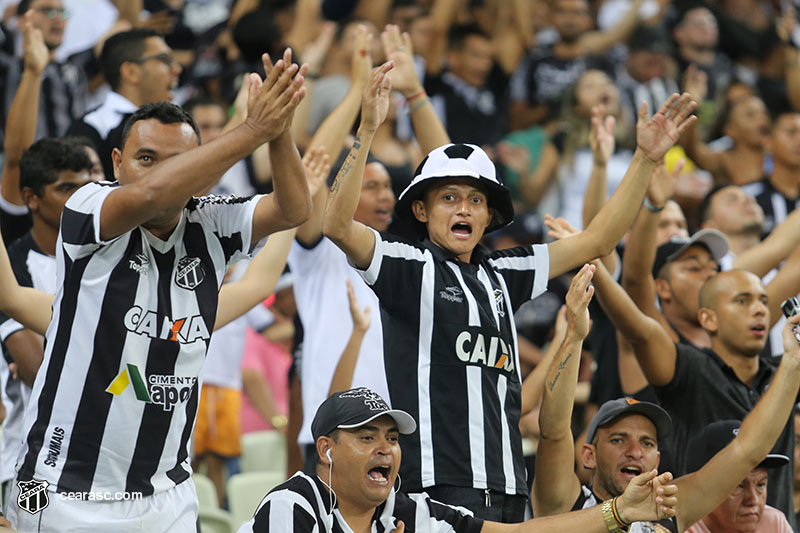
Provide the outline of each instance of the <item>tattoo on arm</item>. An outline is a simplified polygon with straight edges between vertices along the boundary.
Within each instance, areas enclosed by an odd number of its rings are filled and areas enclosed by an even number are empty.
[[[360,137],[356,136],[352,147],[345,161],[337,174],[336,178],[331,188],[331,193],[336,194],[340,187],[343,177],[349,173],[354,163],[361,146]]]
[[[561,374],[561,372],[565,367],[567,363],[572,356],[572,353],[569,353],[565,359],[561,362],[560,362],[558,366],[558,370],[556,375],[552,381],[549,386],[549,390],[552,392]]]

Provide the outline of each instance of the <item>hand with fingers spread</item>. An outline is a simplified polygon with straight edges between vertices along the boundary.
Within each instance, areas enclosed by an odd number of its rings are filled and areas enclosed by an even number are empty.
[[[372,64],[371,49],[373,36],[365,25],[357,25],[353,45],[353,52],[351,64],[351,82],[355,85],[362,88],[367,85],[372,68]]]
[[[22,24],[22,29],[24,37],[23,47],[24,53],[24,62],[25,68],[37,74],[41,74],[43,72],[50,60],[50,53],[45,43],[41,30],[34,27],[32,22],[33,10],[29,10],[25,15]]]
[[[671,199],[674,194],[677,187],[678,178],[685,164],[685,160],[681,159],[677,161],[671,172],[667,169],[665,161],[662,159],[656,168],[648,187],[647,198],[654,207],[659,208],[663,207],[666,202]]]
[[[369,329],[371,322],[371,308],[368,306],[362,309],[355,295],[351,280],[347,279],[347,288],[350,312],[353,322],[354,329],[364,334]]]
[[[678,486],[671,483],[673,479],[672,474],[668,472],[658,475],[657,469],[641,474],[632,479],[621,496],[617,500],[617,506],[621,519],[628,524],[641,521],[655,521],[675,516],[676,512]]]
[[[250,74],[250,85],[247,109],[247,118],[245,122],[259,137],[264,142],[268,142],[276,138],[289,128],[295,109],[306,93],[302,85],[308,66],[304,64],[299,67],[292,63],[292,53],[290,48],[284,52],[283,57],[273,66],[268,55],[264,54],[262,58],[267,75],[265,81],[257,74]]]
[[[337,26],[335,22],[330,21],[322,24],[319,32],[315,39],[307,44],[303,50],[302,57],[303,62],[309,65],[309,74],[319,75],[326,57],[333,41],[337,30]]]
[[[407,98],[421,92],[423,88],[418,76],[414,62],[411,39],[408,33],[401,33],[397,25],[387,25],[381,36],[382,41],[387,60],[393,61],[395,65],[389,75],[394,89],[400,92]]]
[[[317,192],[326,184],[330,171],[331,166],[324,146],[316,146],[307,151],[302,160],[308,182],[310,196],[314,197]]]
[[[589,139],[590,147],[592,152],[595,165],[605,167],[608,161],[613,154],[615,146],[614,129],[616,122],[615,118],[611,114],[603,118],[605,110],[603,106],[596,106],[592,108],[591,129]]]
[[[669,98],[652,117],[648,120],[648,105],[643,101],[639,111],[637,126],[637,148],[642,151],[643,155],[654,162],[659,161],[676,142],[685,129],[697,119],[691,114],[697,105],[686,92],[681,95],[673,93]]]
[[[573,278],[566,296],[567,320],[567,332],[578,339],[585,339],[589,332],[591,327],[591,323],[589,315],[588,306],[594,293],[594,287],[590,285],[595,270],[595,266],[590,264],[585,264],[578,273]]]
[[[797,24],[797,12],[793,5],[789,4],[782,15],[776,22],[776,32],[783,43],[790,43],[792,35]]]
[[[529,149],[524,146],[519,146],[503,141],[496,146],[497,150],[497,154],[504,165],[521,176],[528,176],[531,170],[531,157]]]
[[[388,61],[373,71],[362,95],[362,102],[361,123],[359,129],[361,132],[374,134],[378,128],[386,118],[390,104],[391,82],[387,74],[392,69],[394,65],[392,61]]]

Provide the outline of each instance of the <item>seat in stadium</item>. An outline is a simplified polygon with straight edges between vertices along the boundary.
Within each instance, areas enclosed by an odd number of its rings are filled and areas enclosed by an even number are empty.
[[[196,490],[201,511],[205,508],[219,509],[219,502],[216,488],[212,480],[205,475],[198,473],[194,473],[192,477],[195,484]]]
[[[252,518],[260,502],[271,489],[285,481],[286,477],[284,473],[263,472],[245,472],[229,477],[227,484],[227,493],[230,510],[237,528]]]
[[[286,438],[283,433],[273,430],[246,433],[242,437],[241,469],[242,473],[260,471],[279,472],[285,476],[287,467],[287,453]]]
[[[201,533],[234,533],[236,529],[232,515],[228,512],[218,508],[204,507],[201,505],[199,513],[200,529]]]

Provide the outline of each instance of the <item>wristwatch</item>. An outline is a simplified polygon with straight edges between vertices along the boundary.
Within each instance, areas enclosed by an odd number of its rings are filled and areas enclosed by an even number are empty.
[[[622,525],[615,516],[613,508],[614,503],[614,499],[610,499],[603,502],[601,508],[603,518],[607,528],[610,533],[628,533],[629,528]]]

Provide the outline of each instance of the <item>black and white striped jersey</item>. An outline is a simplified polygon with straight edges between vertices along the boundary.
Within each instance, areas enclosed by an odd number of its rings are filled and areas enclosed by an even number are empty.
[[[330,497],[328,489],[317,476],[311,477],[298,471],[286,482],[276,487],[263,499],[251,520],[239,529],[239,533],[344,533],[352,530],[335,506],[330,514]],[[372,531],[376,533],[390,533],[395,529],[399,520],[404,522],[406,531],[450,533],[479,533],[484,521],[474,517],[469,510],[440,503],[429,498],[427,494],[411,494],[391,492],[387,500],[376,508],[373,518]]]
[[[765,178],[760,181],[748,184],[742,187],[747,193],[754,197],[756,201],[762,209],[764,213],[764,234],[768,234],[779,224],[797,207],[800,206],[800,198],[792,199],[785,196],[774,187],[768,178]]]
[[[107,242],[100,240],[100,213],[104,200],[117,186],[107,183],[91,183],[74,192],[63,212],[56,257],[58,287],[44,357],[25,417],[25,444],[18,463],[18,480],[47,480],[50,490],[62,492],[108,492],[113,499],[116,492],[127,491],[148,495],[169,489],[190,476],[188,445],[197,410],[200,374],[216,316],[218,291],[228,265],[250,249],[253,213],[258,199],[208,196],[191,200],[183,210],[181,219],[166,241],[158,238],[141,226]]]
[[[31,233],[29,232],[9,245],[8,254],[11,265],[19,285],[35,288],[50,294],[56,294],[56,267],[55,258],[43,253],[36,244]],[[9,375],[6,383],[5,392],[12,404],[3,421],[2,439],[0,441],[0,483],[13,479],[15,474],[15,465],[22,443],[23,419],[30,395],[32,390],[18,378]],[[5,345],[6,339],[24,328],[20,323],[0,313],[0,339],[3,343],[4,356],[9,363],[13,361]]]
[[[414,493],[436,484],[496,490],[508,494],[527,494],[525,470],[519,430],[521,387],[514,312],[525,302],[544,292],[548,283],[549,257],[546,244],[487,253],[482,247],[475,248],[472,265],[455,261],[429,241],[411,242],[389,234],[375,232],[375,252],[371,264],[361,275],[377,294],[381,304],[385,366],[392,406],[409,412],[418,422],[418,432],[400,437],[404,456],[401,471],[404,486]]]
[[[676,519],[674,517],[660,520],[656,522],[647,521],[643,522],[634,522],[629,529],[630,533],[678,533],[678,528]],[[592,508],[603,503],[593,492],[588,486],[581,486],[581,492],[571,511],[575,511]]]

